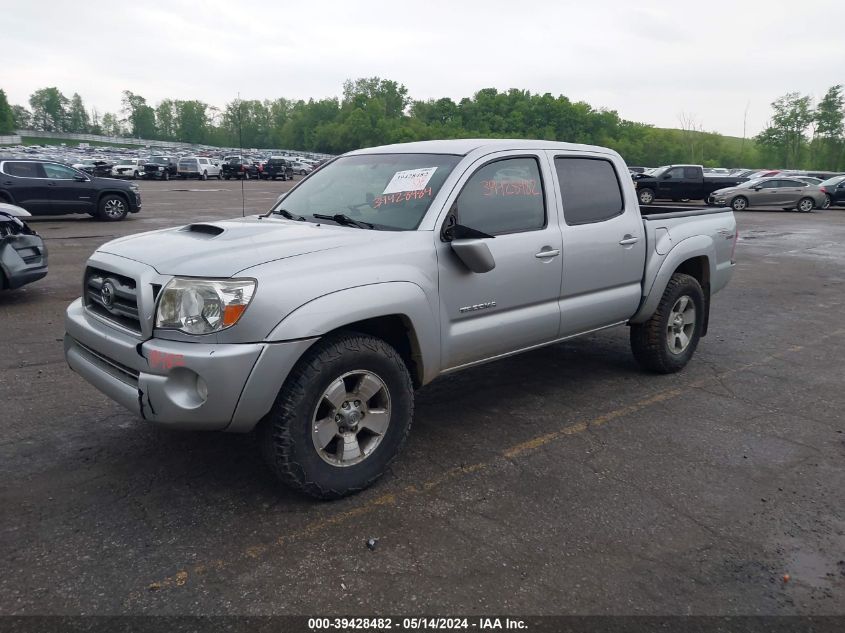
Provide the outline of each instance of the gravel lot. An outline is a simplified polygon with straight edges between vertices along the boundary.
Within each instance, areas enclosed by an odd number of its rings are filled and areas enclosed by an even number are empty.
[[[240,182],[142,182],[143,211],[122,223],[102,224],[82,215],[32,221],[51,249],[49,277],[22,290],[0,295],[0,509],[0,614],[230,613],[273,614],[845,614],[845,371],[845,209],[802,215],[780,211],[740,213],[739,266],[731,286],[715,299],[709,333],[686,371],[671,377],[642,374],[633,361],[623,327],[445,377],[420,391],[412,437],[392,472],[371,490],[340,502],[318,503],[279,488],[260,461],[251,436],[161,431],[147,425],[104,397],[68,369],[62,356],[63,310],[80,292],[84,261],[99,244],[119,235],[241,214]],[[244,182],[246,213],[265,210],[289,182]],[[380,540],[373,552],[364,545],[369,536]]]

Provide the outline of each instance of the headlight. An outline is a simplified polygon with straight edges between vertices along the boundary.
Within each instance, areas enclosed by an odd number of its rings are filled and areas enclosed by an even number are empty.
[[[179,330],[191,334],[205,334],[219,331],[235,325],[244,313],[253,296],[257,283],[253,280],[207,280],[188,278],[173,278],[162,291],[156,314],[156,327]]]

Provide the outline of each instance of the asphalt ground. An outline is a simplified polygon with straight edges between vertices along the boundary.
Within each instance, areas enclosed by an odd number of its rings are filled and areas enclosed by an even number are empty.
[[[710,330],[687,369],[674,376],[648,375],[634,365],[625,327],[592,335],[442,378],[418,392],[416,416],[409,443],[389,474],[368,491],[342,501],[317,503],[279,486],[258,457],[253,436],[156,430],[113,403],[68,369],[62,355],[63,310],[80,293],[84,261],[99,244],[119,235],[241,214],[241,185],[236,182],[142,182],[143,211],[121,223],[104,224],[83,216],[32,220],[50,249],[50,273],[45,279],[0,299],[0,614],[517,614],[845,614],[845,370],[845,208],[810,214],[758,211],[740,213],[739,265],[731,285],[714,300]],[[266,209],[289,182],[244,182],[246,214]]]

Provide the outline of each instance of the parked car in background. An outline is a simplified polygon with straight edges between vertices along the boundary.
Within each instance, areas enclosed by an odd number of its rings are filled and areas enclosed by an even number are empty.
[[[819,186],[811,185],[798,179],[775,176],[757,179],[713,192],[708,202],[718,206],[729,206],[735,211],[741,211],[751,207],[779,207],[785,210],[795,209],[801,212],[810,212],[815,208],[823,208],[825,203],[825,194]]]
[[[86,213],[104,221],[115,221],[124,219],[127,214],[140,211],[141,205],[140,191],[136,184],[112,178],[102,178],[94,177],[68,166],[55,162],[31,159],[0,160],[0,201],[19,206],[34,215],[49,215]]]
[[[800,176],[790,176],[790,177],[801,181],[811,185],[819,185],[822,183],[822,179],[811,176],[798,175]]]
[[[111,173],[111,177],[116,177],[136,179],[141,177],[144,172],[145,159],[135,158],[119,160],[116,164],[112,166]]]
[[[107,177],[112,175],[111,172],[113,164],[107,161],[99,159],[83,159],[83,160],[72,165],[74,168],[94,176],[103,177]]]
[[[771,177],[780,174],[782,170],[776,170],[766,169],[764,170],[758,170],[750,173],[747,177],[749,180],[753,180],[761,178]]]
[[[738,177],[705,175],[702,165],[668,165],[653,170],[649,173],[639,174],[632,176],[637,191],[640,204],[650,204],[657,199],[668,199],[673,201],[690,200],[706,200],[713,191],[738,184],[743,180]]]
[[[202,180],[207,180],[210,176],[221,180],[221,167],[211,159],[206,157],[189,156],[178,159],[177,167],[177,173],[180,178],[196,178]]]
[[[823,208],[828,208],[832,206],[845,204],[845,175],[838,175],[821,182],[819,186],[825,197]]]
[[[279,156],[271,156],[264,165],[263,177],[274,180],[280,178],[283,180],[294,179],[294,170],[291,162],[284,158]]]
[[[175,158],[171,156],[151,156],[144,165],[144,178],[151,179],[168,180],[177,175],[177,163]]]
[[[314,169],[312,165],[306,163],[298,162],[293,162],[292,166],[294,173],[299,175],[304,176],[310,173]]]
[[[638,174],[643,173],[645,172],[647,168],[646,167],[638,166],[628,166],[628,169],[630,173],[634,174]]]
[[[48,273],[48,259],[47,250],[41,237],[27,225],[24,219],[32,215],[21,207],[5,203],[0,203],[0,290],[17,289],[24,285],[42,279]]]
[[[243,158],[232,158],[222,164],[222,177],[227,180],[233,178],[246,180],[259,177],[259,171],[257,166],[253,161]]]

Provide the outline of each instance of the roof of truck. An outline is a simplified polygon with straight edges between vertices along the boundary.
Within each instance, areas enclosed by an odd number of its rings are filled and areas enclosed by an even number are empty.
[[[613,151],[603,147],[588,145],[540,140],[512,139],[453,139],[449,140],[432,140],[388,145],[366,148],[349,152],[350,155],[363,154],[386,153],[412,153],[466,155],[478,149],[484,149],[490,151],[517,150],[564,150],[595,151],[607,153]]]

